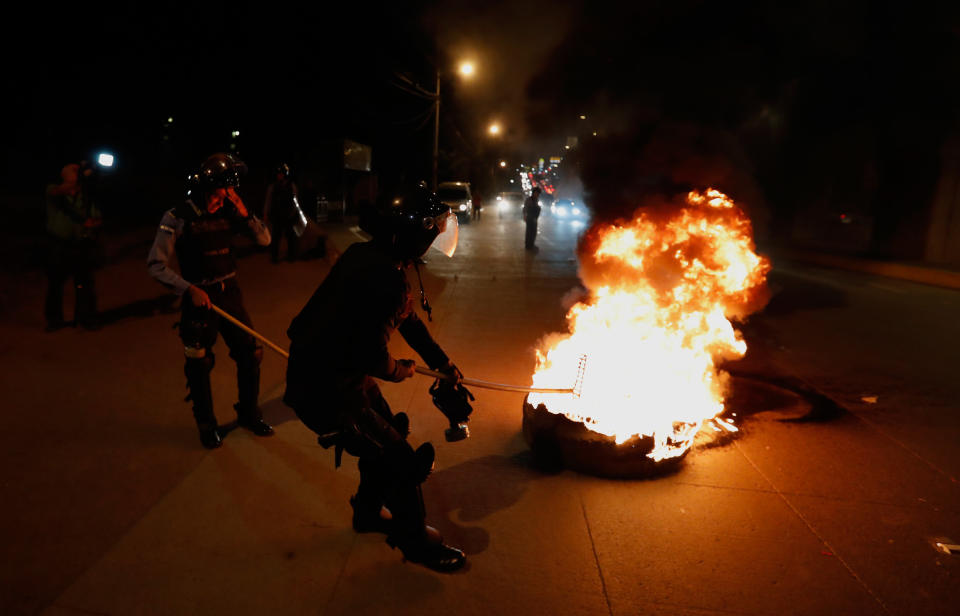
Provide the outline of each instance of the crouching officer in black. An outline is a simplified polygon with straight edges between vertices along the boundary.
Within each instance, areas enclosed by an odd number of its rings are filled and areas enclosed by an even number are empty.
[[[337,447],[337,465],[342,450],[359,458],[360,484],[352,500],[354,530],[386,532],[388,545],[401,548],[405,558],[439,571],[452,571],[464,565],[466,556],[458,549],[445,545],[436,530],[426,526],[421,486],[433,468],[434,447],[428,442],[415,449],[408,443],[409,419],[405,413],[393,413],[373,378],[397,382],[414,376],[415,362],[411,359],[394,359],[386,346],[395,329],[431,368],[446,373],[454,382],[463,379],[461,373],[437,344],[415,312],[405,269],[423,255],[440,234],[455,241],[456,223],[448,207],[421,185],[392,200],[375,217],[365,219],[374,239],[347,248],[287,331],[291,340],[285,400],[307,427],[320,435],[320,445]]]
[[[270,233],[259,219],[249,213],[236,192],[240,177],[246,170],[245,164],[233,155],[220,153],[209,157],[201,166],[199,172],[188,179],[189,186],[185,202],[164,214],[148,258],[148,270],[154,278],[183,297],[180,336],[184,345],[187,386],[202,444],[208,448],[220,447],[221,439],[214,411],[209,374],[214,365],[213,347],[218,333],[222,335],[237,366],[239,401],[235,406],[239,424],[260,436],[270,436],[274,431],[263,419],[258,404],[261,359],[263,350],[254,338],[214,312],[210,306],[214,304],[252,328],[251,320],[245,309],[237,280],[236,263],[232,247],[232,237],[239,232],[245,232],[254,237],[258,245],[270,244]],[[180,267],[179,276],[167,263],[175,250]]]

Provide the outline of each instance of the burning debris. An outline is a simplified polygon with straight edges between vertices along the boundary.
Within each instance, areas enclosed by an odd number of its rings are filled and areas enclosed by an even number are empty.
[[[621,447],[640,448],[648,460],[657,463],[681,457],[688,451],[701,427],[707,422],[716,430],[737,430],[729,420],[720,418],[730,377],[716,367],[718,362],[744,356],[747,345],[731,323],[761,308],[767,300],[766,275],[770,268],[768,260],[755,253],[750,221],[731,199],[717,190],[691,191],[681,204],[665,203],[639,210],[632,220],[593,226],[580,245],[580,275],[590,294],[568,311],[569,333],[550,335],[541,342],[533,382],[534,387],[561,387],[580,380],[580,396],[542,393],[531,394],[525,403],[525,433],[533,409],[541,408],[577,423]],[[577,376],[583,355],[588,358],[586,374]]]

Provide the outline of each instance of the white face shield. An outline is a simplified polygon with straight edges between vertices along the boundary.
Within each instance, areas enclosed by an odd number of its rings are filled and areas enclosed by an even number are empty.
[[[432,242],[431,247],[439,251],[448,257],[452,257],[457,247],[459,230],[457,216],[451,211],[444,215],[439,216],[435,219],[435,223],[440,230],[440,234]]]

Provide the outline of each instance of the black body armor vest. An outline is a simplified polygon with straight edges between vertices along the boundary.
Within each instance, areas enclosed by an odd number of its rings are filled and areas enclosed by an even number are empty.
[[[232,239],[234,232],[230,210],[234,206],[226,202],[219,210],[212,214],[201,211],[188,201],[177,213],[184,221],[183,233],[175,244],[182,276],[193,284],[222,278],[236,271],[236,263],[232,247]]]

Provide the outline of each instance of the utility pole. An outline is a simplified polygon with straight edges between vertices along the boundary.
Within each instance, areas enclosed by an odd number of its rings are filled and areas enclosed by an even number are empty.
[[[438,185],[438,152],[439,140],[440,118],[440,72],[438,68],[436,76],[435,108],[433,149],[432,170],[432,191],[436,193]]]

